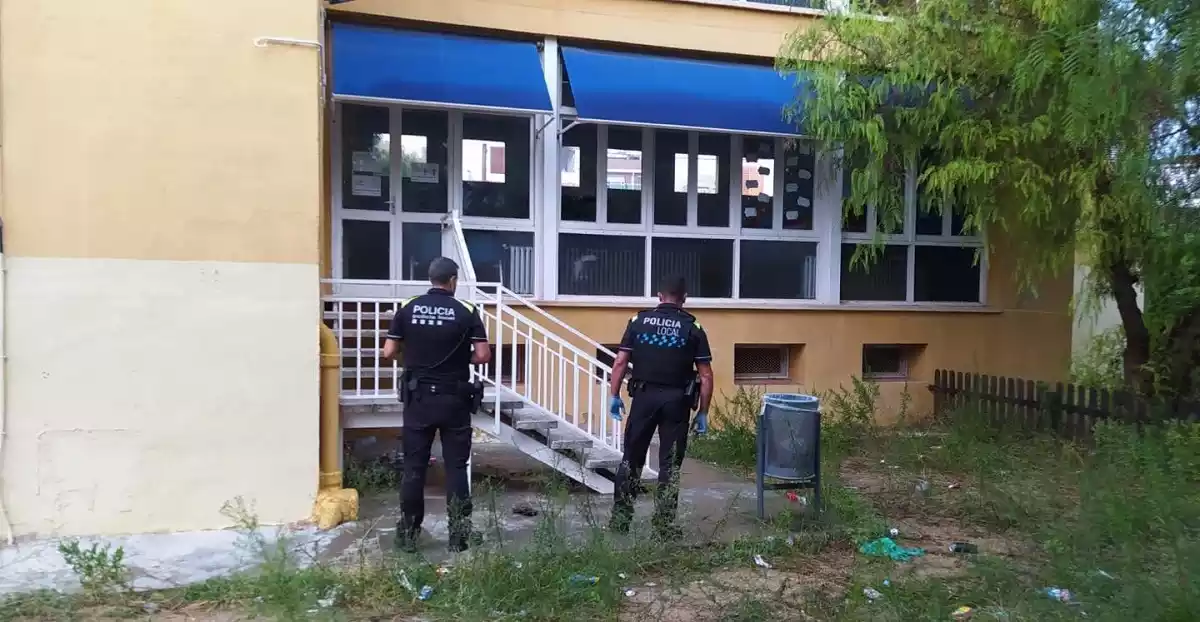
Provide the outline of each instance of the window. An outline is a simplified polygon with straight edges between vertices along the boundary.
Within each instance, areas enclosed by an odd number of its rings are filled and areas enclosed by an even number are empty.
[[[739,344],[734,346],[734,382],[742,382],[760,380],[784,380],[789,378],[790,347],[786,345],[743,345]]]
[[[464,114],[462,118],[463,138],[461,142],[463,205],[463,216],[528,219],[530,215],[531,143],[529,118],[521,117]]]
[[[704,238],[675,238],[653,237],[651,244],[651,287],[656,288],[667,276],[679,276],[685,278],[690,298],[731,298],[733,294],[733,240],[716,240]]]
[[[981,267],[976,261],[976,256],[979,249],[967,247],[947,246],[917,246],[914,250],[915,254],[914,279],[914,300],[921,302],[980,302],[980,293]]]
[[[773,225],[773,217],[775,186],[775,140],[770,138],[748,137],[743,141],[742,178],[742,227],[750,229],[771,229]]]
[[[782,227],[786,230],[812,230],[814,225],[815,151],[812,145],[804,141],[790,141],[784,157],[783,180],[784,184],[783,201],[783,216]]]
[[[492,283],[498,282],[518,294],[532,295],[534,291],[535,263],[534,233],[524,232],[466,229],[463,234],[478,281]]]
[[[371,221],[344,219],[342,223],[342,247],[343,251],[342,278],[355,279],[388,280],[390,276],[391,253],[390,232],[390,223],[386,221]]]
[[[741,240],[740,245],[740,297],[751,299],[814,299],[816,295],[816,258],[817,244],[813,242],[802,242],[763,240]]]
[[[843,222],[841,257],[840,296],[843,301],[948,303],[979,303],[983,301],[982,238],[967,229],[963,216],[953,210],[953,202],[929,196],[914,167],[904,175],[905,199],[900,222],[880,223],[874,206],[869,205],[861,219],[845,214]],[[843,195],[848,197],[853,170],[846,170],[843,176]],[[863,248],[877,236],[882,240],[883,247]],[[927,152],[919,162],[926,167],[931,160]],[[853,261],[854,255],[861,247],[864,251],[859,261]]]
[[[573,241],[589,240],[587,252],[559,244],[559,266],[571,272],[559,276],[561,295],[617,295],[635,297],[653,297],[657,283],[666,275],[683,276],[693,298],[776,300],[813,300],[817,296],[818,252],[821,236],[814,226],[815,153],[811,143],[772,137],[755,137],[707,132],[598,126],[595,152],[603,155],[596,184],[580,172],[581,187],[576,187],[573,163],[577,157],[589,168],[590,138],[571,138],[578,126],[564,135],[561,234]],[[598,208],[568,206],[575,196],[593,197],[592,184],[602,194]],[[610,235],[617,246],[606,251],[604,239]],[[644,250],[635,249],[635,238],[646,243]],[[617,285],[618,274],[629,282]]]
[[[642,209],[642,131],[637,129],[613,127],[608,129],[607,136],[608,142],[606,162],[606,221],[615,224],[640,224]]]
[[[697,176],[697,215],[696,224],[700,227],[712,227],[727,228],[730,223],[730,210],[729,191],[730,185],[731,137],[726,134],[698,134]]]
[[[862,250],[866,256],[863,261],[855,262],[854,257],[860,246],[860,244],[842,244],[841,259],[841,299],[845,301],[895,301],[904,302],[907,298],[907,265],[908,247],[900,245],[889,245],[879,249],[867,247]]]
[[[564,233],[559,235],[558,270],[558,290],[560,294],[573,295],[639,297],[645,295],[645,238],[637,236],[585,235]]]
[[[423,281],[427,279],[429,265],[432,260],[442,255],[442,241],[441,228],[440,224],[422,223],[403,223],[401,235],[402,259],[402,269],[401,280]]]
[[[654,165],[655,185],[653,219],[654,225],[688,226],[688,198],[690,181],[689,136],[687,132],[668,130],[657,130],[654,134],[654,146],[655,152]]]
[[[448,211],[449,156],[447,145],[450,118],[448,112],[429,110],[405,110],[401,112],[402,188],[401,204],[403,212],[416,213],[443,214]]]
[[[862,351],[862,379],[879,380],[906,380],[909,375],[910,362],[924,346],[900,345],[864,345]]]
[[[390,207],[390,147],[389,112],[387,108],[348,104],[344,104],[340,115],[342,175],[341,204],[343,209],[354,210],[388,211]]]
[[[571,128],[562,136],[563,144],[560,158],[562,167],[561,183],[561,219],[565,221],[577,221],[596,222],[598,210],[596,177],[597,169],[597,126],[593,124],[583,124]]]

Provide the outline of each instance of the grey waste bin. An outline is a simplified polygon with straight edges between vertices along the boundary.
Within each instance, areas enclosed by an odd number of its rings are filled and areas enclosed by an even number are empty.
[[[764,495],[766,490],[809,488],[814,490],[814,507],[818,512],[821,508],[820,485],[820,428],[819,397],[801,394],[765,394],[757,428],[757,470],[758,516],[765,519]]]

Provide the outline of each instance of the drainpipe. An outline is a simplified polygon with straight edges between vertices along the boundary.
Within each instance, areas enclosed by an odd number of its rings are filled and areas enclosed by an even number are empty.
[[[11,547],[15,541],[12,525],[8,517],[4,500],[4,447],[6,438],[7,400],[7,355],[5,335],[6,325],[6,285],[5,262],[3,243],[3,219],[4,207],[3,192],[4,188],[2,159],[3,151],[3,139],[0,133],[0,529],[3,533],[7,544]],[[0,79],[0,128],[3,122],[3,81]]]
[[[3,244],[3,220],[0,216],[0,530],[3,530],[6,543],[11,547],[15,541],[11,523],[8,518],[4,503],[3,486],[4,447],[6,436],[6,420],[7,416],[6,401],[7,360],[5,335],[6,321],[6,273]],[[0,212],[2,212],[2,192],[0,192]]]
[[[339,344],[332,330],[321,322],[320,327],[320,376],[319,475],[318,490],[313,512],[313,519],[321,530],[330,529],[345,522],[357,520],[359,503],[357,490],[343,488],[343,474],[339,465],[341,453],[340,438],[341,427],[339,407],[340,369],[340,359]]]

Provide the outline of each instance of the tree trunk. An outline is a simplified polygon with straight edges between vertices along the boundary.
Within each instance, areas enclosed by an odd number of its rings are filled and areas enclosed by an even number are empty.
[[[1150,350],[1150,338],[1137,297],[1137,279],[1125,260],[1116,260],[1109,264],[1109,277],[1113,295],[1116,302],[1125,336],[1125,347],[1123,355],[1123,374],[1126,385],[1140,394],[1149,395],[1152,390],[1149,371],[1145,368],[1149,362]]]

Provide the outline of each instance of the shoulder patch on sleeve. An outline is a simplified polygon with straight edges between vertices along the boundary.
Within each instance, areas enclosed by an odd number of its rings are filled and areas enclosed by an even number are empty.
[[[418,297],[419,296],[413,296],[404,300],[401,304],[401,308],[405,307]]]
[[[704,329],[700,322],[698,321],[694,321],[693,323],[695,328],[699,329],[703,331]]]
[[[630,317],[629,322],[636,322],[639,316],[639,314],[634,314],[634,315]]]
[[[472,303],[460,300],[459,302],[464,306],[472,313],[476,312],[476,308]]]

